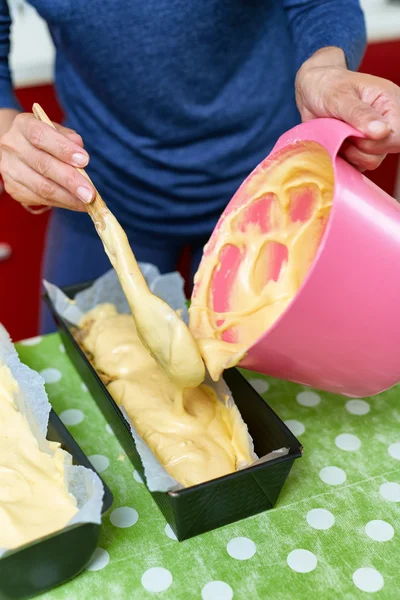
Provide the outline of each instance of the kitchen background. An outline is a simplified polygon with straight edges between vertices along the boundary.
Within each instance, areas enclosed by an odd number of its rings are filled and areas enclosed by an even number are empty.
[[[31,216],[3,192],[0,196],[0,319],[15,340],[35,336],[38,331],[40,268],[48,215]],[[56,100],[52,84],[53,74],[54,49],[47,28],[34,9],[23,0],[9,0],[13,21],[12,31],[11,68],[18,97],[25,110],[30,111],[34,101],[39,102],[54,121],[62,121],[62,114]],[[400,0],[363,0],[362,4],[365,12],[369,42],[366,54],[360,70],[389,79],[400,85]],[[393,155],[388,157],[378,169],[369,176],[378,185],[400,201],[400,164],[398,156]],[[185,272],[184,258],[180,269]]]

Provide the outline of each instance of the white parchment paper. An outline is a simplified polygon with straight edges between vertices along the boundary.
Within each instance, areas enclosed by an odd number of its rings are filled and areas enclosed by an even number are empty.
[[[55,454],[46,438],[50,411],[51,407],[45,390],[43,378],[37,373],[21,362],[5,328],[0,323],[0,362],[7,365],[18,384],[19,389],[15,400],[19,411],[25,415],[32,431],[37,439],[41,450],[50,454]],[[79,510],[67,525],[79,523],[100,523],[104,489],[100,479],[92,470],[82,466],[70,465],[66,461],[65,472],[68,491],[76,498],[77,504]],[[0,557],[6,550],[0,549]]]
[[[72,325],[77,326],[84,314],[100,303],[111,303],[115,305],[120,313],[129,313],[129,307],[115,271],[112,269],[99,278],[88,288],[77,294],[72,302],[56,285],[45,281],[44,285],[56,312]],[[160,274],[159,270],[153,265],[141,262],[140,268],[151,291],[165,301],[173,308],[180,311],[181,316],[187,324],[188,316],[184,291],[184,282],[179,273]],[[150,491],[166,492],[181,489],[181,485],[169,475],[135,429],[126,411],[122,408],[122,412],[130,426],[133,437],[144,468],[147,486]],[[211,386],[216,392],[218,397],[240,415],[230,391],[222,377],[216,384],[207,374],[205,383]],[[283,448],[261,458],[256,457],[251,437],[249,433],[249,446],[255,462],[264,462],[289,453],[287,449]],[[241,469],[249,465],[241,465]]]

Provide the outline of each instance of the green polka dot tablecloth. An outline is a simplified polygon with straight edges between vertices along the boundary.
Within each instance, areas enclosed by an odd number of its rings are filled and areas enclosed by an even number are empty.
[[[400,599],[400,388],[395,388],[379,396],[362,400],[350,400],[326,393],[317,393],[296,385],[247,372],[250,381],[304,444],[304,456],[296,462],[274,509],[179,544],[158,509],[66,355],[59,336],[55,334],[42,339],[36,338],[18,345],[21,359],[43,375],[50,402],[114,493],[114,505],[104,520],[99,546],[85,572],[69,583],[44,595],[42,599],[117,600],[159,598],[163,600],[293,600],[392,599]]]

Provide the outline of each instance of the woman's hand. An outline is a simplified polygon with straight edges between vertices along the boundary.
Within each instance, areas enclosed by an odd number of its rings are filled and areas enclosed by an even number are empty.
[[[6,192],[21,204],[32,207],[45,205],[66,208],[79,211],[85,211],[84,203],[92,202],[94,196],[93,186],[73,167],[85,167],[89,161],[89,157],[83,146],[82,138],[72,130],[56,124],[56,131],[45,123],[39,122],[32,114],[9,111],[4,116],[0,110],[0,120],[10,118],[10,126],[0,139],[0,170]]]
[[[387,154],[400,152],[400,88],[390,81],[377,77],[347,70],[343,51],[338,48],[324,48],[316,53],[301,66],[296,79],[296,100],[303,122],[319,117],[334,117],[346,122],[365,134],[365,139],[353,138],[345,142],[340,153],[359,170],[371,170],[379,166]]]

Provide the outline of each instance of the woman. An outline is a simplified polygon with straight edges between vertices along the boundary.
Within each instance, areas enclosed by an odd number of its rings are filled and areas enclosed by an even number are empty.
[[[85,167],[127,233],[137,259],[157,264],[162,271],[173,270],[184,245],[191,243],[194,270],[217,218],[245,176],[268,154],[279,135],[300,121],[325,116],[340,117],[366,134],[366,139],[348,143],[342,153],[361,170],[377,167],[387,153],[400,151],[400,90],[388,81],[355,72],[365,49],[365,26],[358,0],[157,0],[137,1],[31,0],[48,24],[57,50],[55,83],[68,128],[57,125],[58,132],[36,121],[32,115],[20,113],[12,89],[8,65],[10,19],[6,0],[0,0],[0,168],[6,191],[31,211],[43,206],[56,207],[50,220],[43,276],[60,285],[95,278],[110,267],[83,204],[93,199],[93,189],[73,166]]]

